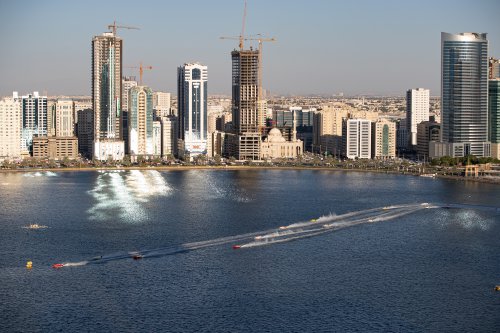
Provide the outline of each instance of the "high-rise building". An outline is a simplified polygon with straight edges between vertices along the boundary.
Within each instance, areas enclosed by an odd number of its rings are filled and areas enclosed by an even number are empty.
[[[344,119],[343,123],[342,138],[344,151],[344,156],[350,159],[354,159],[358,158],[367,159],[371,159],[371,121],[366,119]]]
[[[60,137],[71,137],[75,135],[74,130],[74,104],[73,100],[69,99],[58,99],[55,105],[55,136]]]
[[[162,138],[161,142],[162,150],[161,156],[165,158],[170,155],[177,156],[177,117],[171,115],[166,117],[161,117],[160,120],[162,128]]]
[[[441,128],[440,124],[434,121],[425,121],[417,125],[417,142],[416,151],[419,156],[419,158],[422,157],[425,159],[429,157],[429,144],[431,141],[436,142],[440,141],[441,132]]]
[[[161,142],[162,140],[162,133],[161,124],[160,120],[154,120],[152,126],[153,126],[152,141],[153,146],[152,153],[153,156],[157,157],[161,156],[162,152]]]
[[[398,119],[396,122],[396,149],[399,151],[405,151],[408,147],[408,138],[407,119],[405,118],[403,119]]]
[[[500,60],[492,57],[490,57],[489,60],[489,66],[488,77],[489,79],[493,79],[500,78]]]
[[[21,157],[21,104],[18,99],[10,98],[5,98],[0,101],[0,160],[7,159],[15,159]]]
[[[48,132],[47,111],[47,96],[40,96],[38,92],[34,92],[33,94],[29,94],[21,97],[22,117],[22,135],[21,148],[22,154],[26,154],[27,152],[32,153],[32,141],[33,137],[43,136],[47,136]],[[14,98],[18,99],[17,92],[14,92]]]
[[[343,151],[342,142],[343,121],[348,115],[348,111],[345,109],[326,106],[319,111],[313,114],[312,147],[314,152],[322,154],[326,152],[328,154],[339,155]]]
[[[500,158],[500,78],[496,78],[498,79],[489,80],[489,101],[488,105],[489,109],[489,141],[491,141],[492,151],[491,156],[495,158]]]
[[[411,89],[407,91],[406,96],[407,100],[406,119],[408,138],[408,148],[413,149],[417,144],[417,125],[422,122],[429,120],[429,90],[422,88],[418,88],[416,89]]]
[[[128,128],[129,138],[129,145],[128,150],[130,155],[153,155],[153,92],[149,87],[143,86],[138,86],[130,88],[129,95]]]
[[[258,160],[260,157],[261,129],[265,126],[261,101],[260,67],[260,55],[259,50],[235,50],[231,52],[232,60],[232,101],[233,123],[236,139],[234,151],[238,160]]]
[[[137,86],[138,84],[136,80],[135,76],[124,76],[122,79],[122,111],[128,111],[129,109],[128,95],[131,88]]]
[[[124,154],[122,104],[122,54],[123,46],[122,39],[118,37],[112,32],[106,32],[99,36],[94,37],[92,43],[92,98],[94,114],[94,157],[101,160],[106,160],[110,158],[116,160],[122,159]]]
[[[208,75],[207,74],[207,67],[198,63],[187,63],[182,66],[178,67],[178,112],[179,118],[178,133],[178,137],[181,142],[181,147],[180,156],[192,158],[198,155],[207,153],[207,101],[208,97],[207,86]]]
[[[372,122],[372,158],[379,159],[394,159],[396,156],[396,124],[392,121],[385,119],[380,119],[375,122]]]
[[[92,109],[85,109],[77,111],[77,116],[78,120],[77,124],[78,140],[78,145],[79,153],[88,158],[91,158],[93,153],[92,149],[92,145],[94,137],[94,113]]]
[[[154,92],[153,95],[153,109],[155,113],[156,117],[165,117],[171,114],[171,95],[170,93],[162,92]]]
[[[488,44],[485,33],[466,33],[452,34],[443,32],[441,36],[442,48],[442,73],[441,82],[442,124],[442,142],[450,147],[446,149],[454,157],[473,155],[479,157],[490,156],[490,145],[488,138]]]

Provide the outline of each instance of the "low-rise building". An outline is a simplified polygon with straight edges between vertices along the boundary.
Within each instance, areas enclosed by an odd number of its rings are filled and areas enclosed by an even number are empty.
[[[78,138],[74,137],[52,137],[45,136],[41,137],[33,137],[33,157],[38,158],[49,158],[59,160],[66,158],[72,159],[76,159],[78,156]]]

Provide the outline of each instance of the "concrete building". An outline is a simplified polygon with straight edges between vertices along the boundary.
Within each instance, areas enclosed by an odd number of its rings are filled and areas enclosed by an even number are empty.
[[[160,157],[162,153],[162,149],[161,145],[162,139],[162,135],[161,122],[158,120],[154,120],[152,126],[153,126],[152,141],[153,145],[152,154],[155,157]]]
[[[491,156],[498,159],[500,158],[500,78],[489,80],[489,99],[488,103],[489,111],[489,141],[491,141]]]
[[[431,141],[436,142],[440,142],[441,132],[441,126],[439,123],[432,121],[425,121],[418,124],[417,129],[417,140],[416,151],[420,159],[421,158],[429,158],[429,145]]]
[[[124,76],[122,79],[122,111],[129,111],[129,92],[132,87],[134,87],[138,86],[138,84],[135,76]]]
[[[47,100],[47,136],[55,136],[56,134],[56,101]]]
[[[429,100],[430,94],[428,89],[420,88],[415,89],[411,89],[407,90],[406,95],[407,102],[406,115],[406,121],[408,137],[408,148],[413,150],[417,144],[417,125],[424,121],[429,121]]]
[[[339,156],[343,152],[342,137],[343,119],[348,117],[348,110],[340,108],[335,108],[327,105],[317,112],[313,114],[312,146],[314,152],[322,154],[326,153]]]
[[[116,159],[124,154],[123,128],[122,103],[122,39],[116,36],[110,31],[99,36],[95,36],[92,41],[92,99],[94,115],[94,146],[93,153],[94,157],[100,160],[106,160],[109,158]],[[102,139],[106,143],[99,144]]]
[[[162,117],[160,118],[162,134],[162,138],[161,143],[162,148],[161,157],[165,158],[170,155],[174,156],[178,156],[177,147],[178,149],[177,134],[178,130],[177,129],[177,117],[171,115],[171,116]]]
[[[485,33],[469,33],[451,34],[443,32],[441,36],[442,52],[441,102],[442,106],[442,142],[450,145],[451,157],[459,157],[469,155],[480,157],[490,156],[490,144],[488,140],[488,44]]]
[[[65,158],[74,159],[78,158],[78,140],[75,136],[69,137],[52,137],[44,136],[42,137],[37,137],[33,138],[33,157],[38,158],[48,158],[52,159],[61,160]]]
[[[261,100],[262,92],[260,73],[260,55],[259,50],[235,50],[231,52],[232,62],[232,117],[234,134],[236,135],[236,140],[230,140],[227,142],[234,142],[235,146],[232,150],[238,160],[258,160],[260,157],[261,130],[265,125]]]
[[[33,137],[46,136],[48,132],[47,111],[47,96],[40,96],[38,92],[34,92],[33,94],[29,94],[21,97],[22,119],[22,130],[21,153],[24,157],[32,154],[32,143]],[[18,95],[15,91],[12,98],[18,99]]]
[[[198,155],[207,153],[207,112],[208,88],[207,84],[208,78],[207,67],[198,63],[187,63],[182,66],[178,67],[178,111],[179,117],[178,134],[179,142],[181,145],[179,153],[181,158],[191,159]]]
[[[78,143],[79,153],[87,158],[92,158],[93,151],[92,149],[93,145],[94,133],[94,113],[92,109],[86,109],[77,111],[77,117],[78,121],[77,123]]]
[[[216,155],[223,156],[224,152],[224,148],[225,134],[224,132],[218,131],[217,130],[209,134],[210,143],[208,145],[209,149],[208,150],[208,156],[211,157],[215,157]]]
[[[22,118],[21,103],[18,99],[10,98],[3,98],[0,102],[0,161],[6,159],[18,159],[21,155],[21,120]]]
[[[136,87],[132,87],[129,91],[129,101],[128,124],[129,144],[128,151],[131,156],[146,155],[153,155],[153,92],[149,87],[143,86],[138,86]]]
[[[380,119],[377,121],[372,123],[372,158],[377,159],[394,159],[396,156],[396,124],[393,122],[386,119]]]
[[[73,100],[69,99],[58,99],[55,105],[55,136],[60,137],[68,137],[75,136],[74,125],[75,121],[74,118],[74,104]]]
[[[168,116],[172,114],[171,109],[171,94],[166,92],[154,92],[153,95],[153,109],[155,113],[156,117],[164,117]],[[177,116],[177,114],[174,115]]]
[[[500,60],[492,57],[490,57],[489,60],[489,64],[488,77],[490,80],[500,78]]]
[[[364,159],[371,159],[371,121],[364,119],[344,119],[343,123],[342,140],[344,149],[343,150],[343,155],[350,159],[355,159],[359,158]]]

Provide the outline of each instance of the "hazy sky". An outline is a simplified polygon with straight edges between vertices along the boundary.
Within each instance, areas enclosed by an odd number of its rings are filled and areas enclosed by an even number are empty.
[[[431,95],[440,95],[440,32],[488,32],[489,54],[500,58],[500,0],[423,0],[417,1],[395,0],[248,0],[246,33],[252,34],[260,33],[278,40],[273,43],[264,43],[264,87],[274,94],[332,94],[340,92],[347,94],[381,94],[402,95],[406,89],[414,87],[431,88]],[[138,65],[140,61],[154,68],[144,72],[144,82],[155,90],[176,92],[176,67],[186,62],[198,61],[208,66],[209,94],[230,93],[231,58],[230,51],[237,47],[238,41],[219,40],[219,36],[236,36],[240,34],[244,0],[136,1],[122,0],[118,1],[92,0],[81,1],[57,0],[50,1],[0,0],[0,96],[11,95],[13,89],[22,93],[34,91],[46,92],[50,95],[91,95],[91,38],[106,31],[106,26],[115,20],[124,25],[138,26],[141,30],[119,30],[118,35],[124,39],[124,66]],[[124,75],[139,75],[131,69],[125,69]]]

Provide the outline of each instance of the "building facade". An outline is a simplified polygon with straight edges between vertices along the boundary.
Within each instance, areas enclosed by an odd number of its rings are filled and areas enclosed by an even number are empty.
[[[93,145],[94,133],[94,113],[92,109],[88,108],[89,109],[79,110],[77,114],[78,123],[77,121],[78,145],[79,153],[87,158],[92,158],[93,151],[92,149]]]
[[[343,128],[343,119],[348,118],[348,111],[344,109],[329,107],[324,107],[313,114],[312,145],[312,151],[321,154],[325,153],[339,156],[337,155],[343,154],[342,134]]]
[[[227,142],[234,142],[235,146],[233,150],[237,159],[242,160],[258,160],[260,156],[261,130],[265,125],[261,101],[260,66],[260,55],[258,50],[236,50],[231,52],[232,62],[232,117],[234,134],[236,135],[236,140],[230,140]]]
[[[423,157],[424,159],[429,157],[429,148],[430,142],[439,142],[441,135],[441,126],[439,123],[432,121],[426,121],[421,123],[417,127],[417,142],[416,151],[419,157]]]
[[[32,143],[33,137],[46,136],[48,132],[47,105],[47,96],[40,96],[38,92],[34,92],[33,94],[29,94],[21,97],[22,117],[22,130],[21,153],[26,155],[28,154],[32,154]],[[17,92],[14,92],[14,99],[18,99]]]
[[[478,157],[490,156],[490,145],[488,139],[488,43],[485,33],[469,33],[451,34],[443,32],[441,36],[442,54],[441,100],[442,106],[442,141],[452,147],[453,156],[457,157],[469,155],[474,155]]]
[[[94,157],[100,160],[106,160],[111,157],[113,159],[117,158],[116,152],[124,152],[123,131],[122,100],[122,54],[123,46],[122,39],[116,36],[111,32],[107,32],[93,38],[92,45],[92,100],[94,115]],[[99,144],[100,140],[105,140],[106,144]],[[117,146],[109,149],[111,145]],[[107,154],[112,151],[111,155]]]
[[[371,121],[366,119],[344,119],[343,124],[342,138],[343,144],[343,155],[350,159],[371,159]]]
[[[489,80],[489,99],[488,103],[489,113],[489,140],[491,143],[491,157],[499,159],[500,157],[500,78],[496,79]]]
[[[394,159],[396,156],[396,124],[393,122],[385,119],[381,119],[375,122],[372,122],[372,158],[377,159]]]
[[[177,127],[177,117],[173,116],[169,116],[165,117],[160,118],[162,134],[161,144],[162,150],[161,155],[164,159],[169,156],[177,156],[178,154]]]
[[[489,60],[489,66],[488,77],[490,80],[500,78],[500,60],[492,57],[490,57]]]
[[[171,94],[166,92],[154,92],[153,95],[153,107],[156,117],[165,117],[171,115]]]
[[[158,120],[154,120],[152,126],[153,126],[152,141],[153,146],[152,151],[152,156],[157,157],[161,156],[162,152],[161,141],[162,143],[162,137],[161,122]]]
[[[143,86],[137,86],[130,88],[129,93],[128,130],[128,140],[129,144],[128,151],[130,155],[153,155],[153,92],[149,87]]]
[[[429,102],[430,94],[428,89],[420,88],[415,89],[411,89],[407,90],[406,97],[407,106],[406,111],[406,121],[408,137],[408,148],[414,149],[417,144],[417,125],[422,122],[429,120]]]
[[[5,98],[0,101],[0,160],[9,159],[16,159],[21,157],[21,115],[21,104],[18,99],[10,98]]]
[[[198,63],[187,63],[182,66],[178,67],[178,112],[179,118],[178,131],[178,137],[182,146],[180,151],[181,157],[191,159],[198,155],[207,153],[207,137],[208,131],[207,124],[208,78],[207,67]]]
[[[74,116],[74,104],[73,100],[69,99],[58,99],[55,105],[55,136],[60,137],[68,137],[75,136],[74,125],[75,121]]]
[[[78,140],[75,136],[69,137],[52,137],[44,136],[42,137],[35,137],[33,140],[33,157],[38,158],[47,158],[59,160],[66,158],[72,159],[76,159],[78,156]]]

